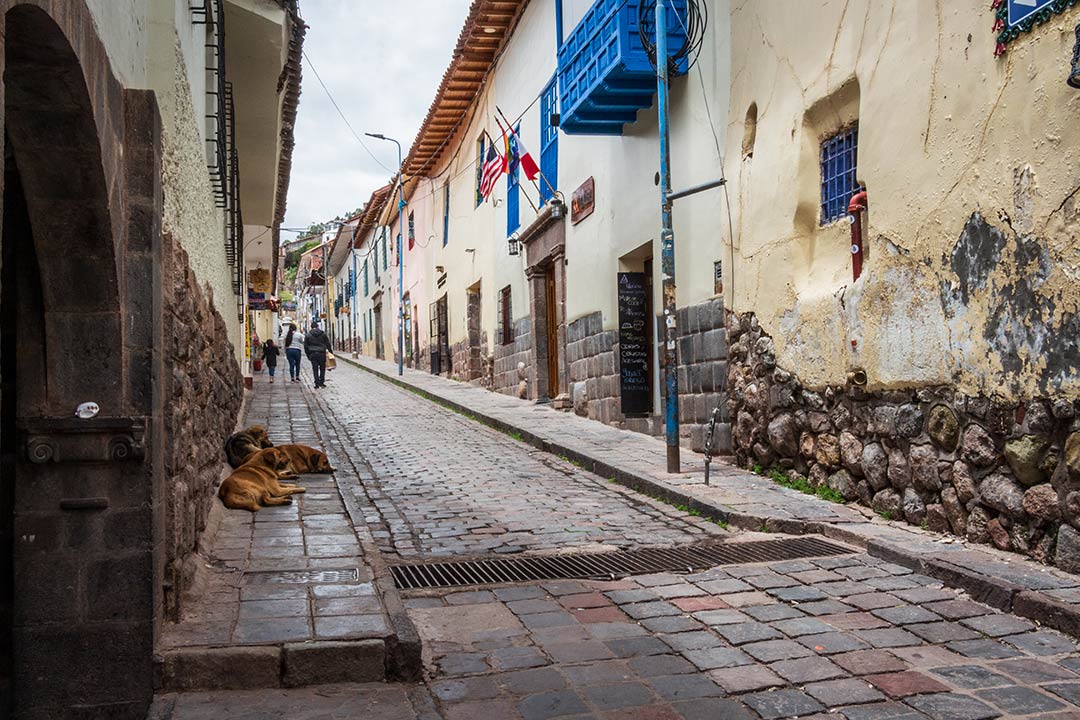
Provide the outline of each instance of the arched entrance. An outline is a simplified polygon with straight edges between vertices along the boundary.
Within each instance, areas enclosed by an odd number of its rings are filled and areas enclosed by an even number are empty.
[[[141,154],[135,141],[128,159],[123,140],[132,123],[122,89],[109,72],[106,57],[84,4],[67,0],[32,5],[0,0],[3,17],[3,222],[0,243],[0,643],[0,716],[51,717],[70,714],[75,707],[84,717],[142,717],[151,698],[154,609],[153,492],[143,441],[145,419],[152,407],[149,390],[140,398],[136,383],[149,387],[153,363],[135,361],[151,343],[148,321],[152,313],[152,266],[143,264],[140,302],[130,301],[135,276],[126,271],[125,251],[142,231],[132,229],[126,165]],[[95,417],[76,418],[75,407],[90,401],[100,409]]]

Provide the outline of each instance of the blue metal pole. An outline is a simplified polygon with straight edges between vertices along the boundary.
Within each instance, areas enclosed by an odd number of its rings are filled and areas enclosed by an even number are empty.
[[[661,266],[665,328],[664,336],[665,416],[665,430],[667,450],[667,472],[680,473],[679,410],[676,344],[677,331],[674,238],[672,225],[669,138],[668,100],[667,0],[656,0],[656,57],[658,100],[658,116],[660,143],[660,179],[662,225],[660,238],[661,242]]]

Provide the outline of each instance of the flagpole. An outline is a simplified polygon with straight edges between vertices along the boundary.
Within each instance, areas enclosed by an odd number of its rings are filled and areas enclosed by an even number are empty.
[[[520,193],[525,197],[530,206],[534,211],[535,214],[539,214],[539,208],[532,202],[531,197],[524,192]],[[499,125],[505,136],[507,132],[507,129],[503,128],[502,124],[496,116],[496,121]],[[507,173],[509,176],[510,167],[509,162],[509,158],[507,158]],[[508,131],[516,137],[518,136],[511,127]],[[502,115],[501,111],[496,107],[497,111]],[[520,166],[520,160],[519,162],[519,168]],[[538,190],[539,195],[539,187]]]
[[[538,166],[538,173],[551,193],[554,198],[557,192],[539,167]],[[518,133],[514,130],[512,125],[503,111],[496,105],[496,110],[507,123],[510,128],[512,133],[520,140]],[[532,182],[538,191],[538,195],[542,195],[539,186],[534,179]]]
[[[494,107],[510,128],[510,132],[521,142],[522,136],[517,134],[513,125],[507,117],[507,113],[503,112],[501,108],[498,105]],[[555,188],[551,187],[551,181],[548,180],[548,176],[544,175],[540,165],[537,165],[537,173],[551,192],[552,199],[554,197],[556,192]],[[531,180],[532,186],[536,188],[538,195],[543,195],[536,180]]]

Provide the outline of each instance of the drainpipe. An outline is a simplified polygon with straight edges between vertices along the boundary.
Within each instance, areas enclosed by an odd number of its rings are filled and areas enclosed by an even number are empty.
[[[867,193],[864,189],[858,191],[851,199],[848,207],[849,219],[851,226],[851,245],[853,280],[857,281],[861,275],[864,256],[862,230],[862,214],[867,208]]]

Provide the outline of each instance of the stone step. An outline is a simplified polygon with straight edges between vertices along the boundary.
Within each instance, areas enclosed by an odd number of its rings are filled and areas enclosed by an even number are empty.
[[[389,654],[385,639],[365,639],[340,641],[315,641],[255,646],[191,647],[168,650],[156,658],[156,692],[168,692],[295,687],[336,683],[384,682],[393,674],[387,671]]]

